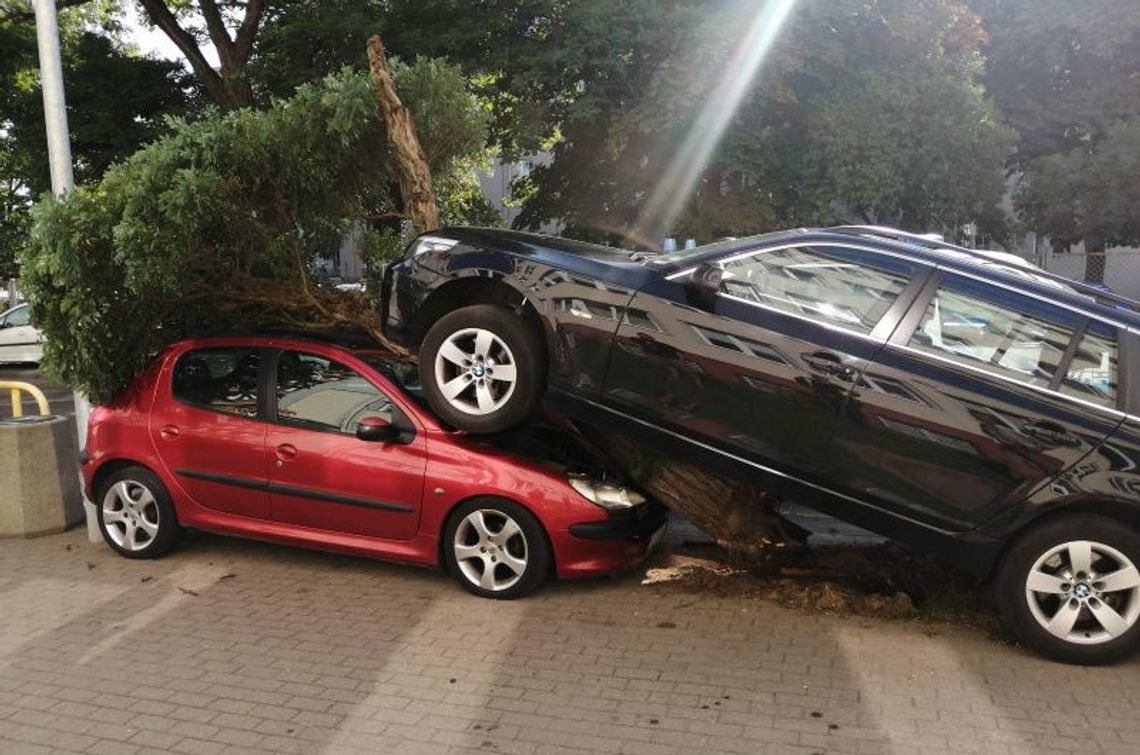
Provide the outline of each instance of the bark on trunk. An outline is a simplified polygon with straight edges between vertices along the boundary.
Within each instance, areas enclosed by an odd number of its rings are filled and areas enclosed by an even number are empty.
[[[775,509],[778,499],[754,487],[713,473],[689,461],[667,457],[649,450],[631,438],[606,429],[576,422],[574,426],[587,443],[611,466],[653,498],[685,516],[696,526],[709,535],[737,562],[755,566],[771,563],[778,551],[802,538],[803,533],[784,519]]]
[[[166,0],[139,0],[152,22],[176,45],[186,58],[196,76],[213,102],[225,110],[253,106],[253,91],[245,75],[245,66],[252,52],[252,47],[263,13],[262,0],[249,0],[246,5],[244,15],[236,34],[232,36],[226,27],[222,12],[215,0],[199,0],[199,8],[207,23],[208,36],[218,55],[220,64],[217,71],[207,59],[199,46],[199,39],[182,25]]]
[[[1106,245],[1103,236],[1090,234],[1084,237],[1084,246],[1086,257],[1085,281],[1090,283],[1103,284],[1105,275],[1106,263]]]
[[[376,95],[387,129],[388,140],[393,149],[400,191],[405,207],[405,211],[415,227],[421,232],[437,229],[440,225],[436,197],[426,156],[419,141],[411,113],[402,103],[396,91],[392,76],[386,64],[383,45],[379,36],[372,36],[368,42],[368,54],[372,79]]]

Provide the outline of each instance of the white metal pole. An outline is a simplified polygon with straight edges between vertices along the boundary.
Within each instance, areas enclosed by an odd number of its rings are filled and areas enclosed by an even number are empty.
[[[55,0],[34,0],[41,82],[44,107],[52,192],[58,198],[64,197],[74,189],[74,179],[62,68],[57,10]],[[87,424],[90,413],[90,405],[85,396],[75,392],[74,397],[78,446],[82,452],[85,445]],[[85,499],[85,506],[88,540],[99,543],[101,538],[95,518],[95,507]]]
[[[35,11],[40,68],[47,136],[52,189],[54,195],[60,197],[74,189],[74,182],[61,61],[57,16],[55,0],[35,0]]]

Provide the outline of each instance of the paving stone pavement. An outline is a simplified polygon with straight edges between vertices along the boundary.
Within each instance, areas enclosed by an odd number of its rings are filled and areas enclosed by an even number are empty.
[[[1136,753],[1140,736],[1140,661],[1107,668],[1074,668],[1048,663],[968,628],[809,614],[753,599],[726,598],[640,584],[636,573],[619,580],[552,584],[531,599],[501,603],[472,598],[437,572],[198,534],[167,559],[147,562],[121,559],[75,532],[38,539],[0,541],[0,753],[185,753],[675,753]]]

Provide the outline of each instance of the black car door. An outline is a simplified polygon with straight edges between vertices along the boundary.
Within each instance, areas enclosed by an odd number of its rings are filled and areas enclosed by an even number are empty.
[[[724,275],[718,292],[703,304],[692,304],[691,271],[669,276],[639,291],[629,305],[615,338],[603,391],[605,403],[668,432],[664,434],[680,444],[712,451],[711,457],[748,474],[756,463],[799,477],[814,477],[825,473],[827,449],[853,384],[884,344],[930,271],[919,263],[887,254],[831,244],[764,247],[723,259]]]
[[[882,351],[857,382],[849,402],[847,420],[836,434],[829,461],[835,478],[844,484],[843,492],[935,527],[958,531],[972,529],[996,517],[1082,459],[1119,425],[1124,415],[1117,407],[1117,327],[1031,295],[962,274],[946,272],[935,277]]]

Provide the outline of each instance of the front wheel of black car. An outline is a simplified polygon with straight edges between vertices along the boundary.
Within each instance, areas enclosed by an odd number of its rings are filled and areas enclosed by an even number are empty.
[[[1083,514],[1048,521],[1033,529],[1014,544],[1004,560],[994,587],[999,609],[1011,630],[1027,645],[1047,657],[1066,663],[1099,664],[1116,661],[1134,652],[1140,644],[1140,535],[1126,524],[1104,516]]]
[[[481,304],[460,308],[441,318],[427,333],[420,350],[420,374],[426,397],[433,410],[446,422],[460,429],[475,433],[493,433],[508,429],[522,422],[534,409],[543,390],[545,378],[544,359],[541,341],[527,322],[511,310],[500,306]]]

